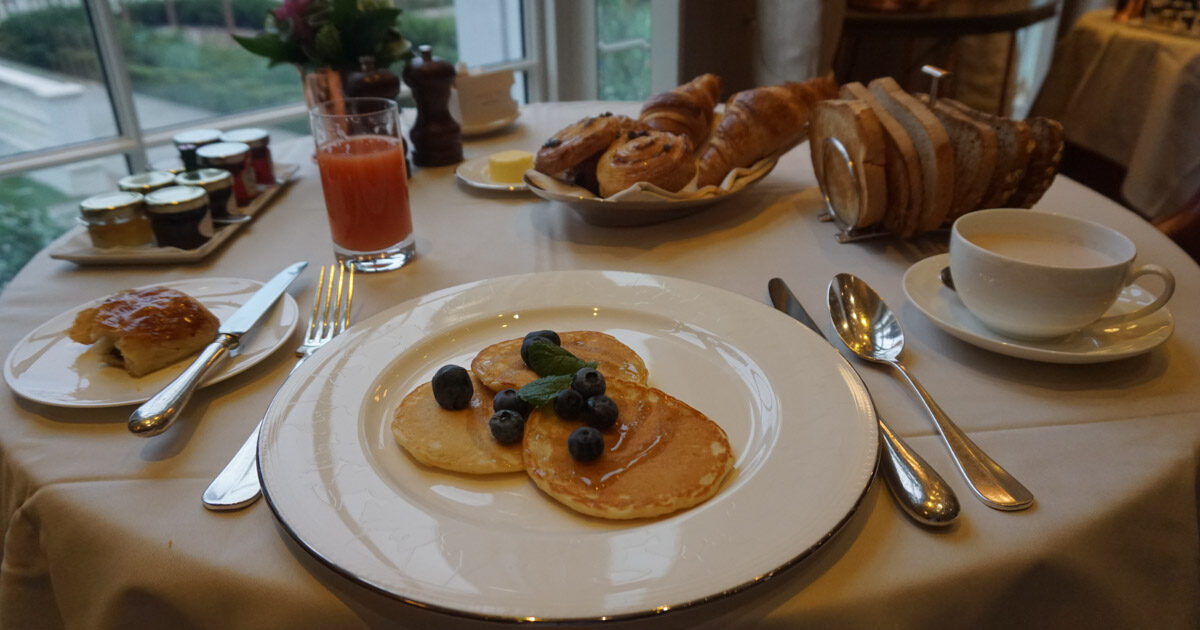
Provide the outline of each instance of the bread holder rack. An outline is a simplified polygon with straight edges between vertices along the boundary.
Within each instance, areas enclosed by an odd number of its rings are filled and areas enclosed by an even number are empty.
[[[861,213],[861,198],[859,194],[859,169],[842,142],[836,138],[830,137],[825,140],[823,149],[820,154],[825,162],[823,171],[827,176],[818,179],[818,185],[825,203],[825,211],[819,219],[823,222],[833,222],[838,228],[837,239],[839,243],[845,243],[872,239],[891,235],[879,225],[856,227]],[[830,167],[843,168],[854,193],[851,197],[835,202],[823,180],[827,179]],[[947,70],[931,65],[924,65],[921,70],[931,77],[929,96],[930,108],[936,103],[939,92],[939,82],[951,74]],[[828,159],[826,149],[833,149],[835,159]]]

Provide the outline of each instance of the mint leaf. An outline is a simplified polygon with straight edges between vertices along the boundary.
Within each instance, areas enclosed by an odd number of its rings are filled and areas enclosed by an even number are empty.
[[[572,375],[580,369],[586,367],[596,368],[598,363],[583,361],[564,348],[548,341],[531,343],[528,353],[530,366],[541,377],[560,375]]]
[[[547,404],[553,401],[559,391],[571,387],[572,375],[564,374],[543,377],[535,380],[522,387],[518,392],[519,397],[534,406],[539,407]]]

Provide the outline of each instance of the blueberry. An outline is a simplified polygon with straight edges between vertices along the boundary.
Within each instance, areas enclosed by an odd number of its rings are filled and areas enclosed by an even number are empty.
[[[608,396],[601,394],[587,399],[584,415],[587,424],[599,430],[605,430],[614,425],[618,417],[619,411],[615,402]]]
[[[523,417],[527,417],[532,408],[530,404],[519,396],[517,390],[510,388],[497,392],[493,399],[493,411],[506,410],[504,409],[515,411]]]
[[[435,374],[432,380],[433,393],[436,401],[442,408],[450,410],[458,410],[465,409],[470,403],[473,393],[473,386],[468,372],[465,368],[452,364],[441,367]]]
[[[561,341],[559,336],[554,331],[548,330],[539,330],[527,334],[523,340],[520,352],[523,361],[528,366],[530,361],[528,352],[531,346],[539,340],[543,340],[553,344],[561,346]]]
[[[561,418],[567,420],[573,420],[579,418],[584,409],[585,404],[585,400],[580,393],[570,388],[559,391],[554,400],[554,411]]]
[[[604,449],[604,441],[600,432],[595,428],[588,426],[577,428],[569,435],[567,443],[570,454],[577,461],[585,462],[597,459],[602,453]]]
[[[585,399],[602,394],[606,391],[606,386],[604,377],[599,371],[593,368],[586,367],[580,369],[574,374],[571,385],[571,388],[579,392]]]
[[[521,441],[523,434],[525,420],[518,412],[508,409],[501,409],[493,414],[489,420],[489,428],[494,438],[502,444],[514,444]]]

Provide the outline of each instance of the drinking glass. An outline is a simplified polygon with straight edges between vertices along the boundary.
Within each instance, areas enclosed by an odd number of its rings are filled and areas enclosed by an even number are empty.
[[[361,272],[378,272],[401,268],[415,256],[415,246],[405,167],[405,154],[397,103],[389,99],[364,97],[322,102],[310,108],[310,120],[335,254],[339,262]]]

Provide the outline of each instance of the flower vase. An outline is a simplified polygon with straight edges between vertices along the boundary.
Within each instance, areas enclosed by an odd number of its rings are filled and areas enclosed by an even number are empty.
[[[316,69],[300,68],[306,106],[311,109],[314,105],[328,101],[341,101],[344,97],[341,74],[328,66]]]

